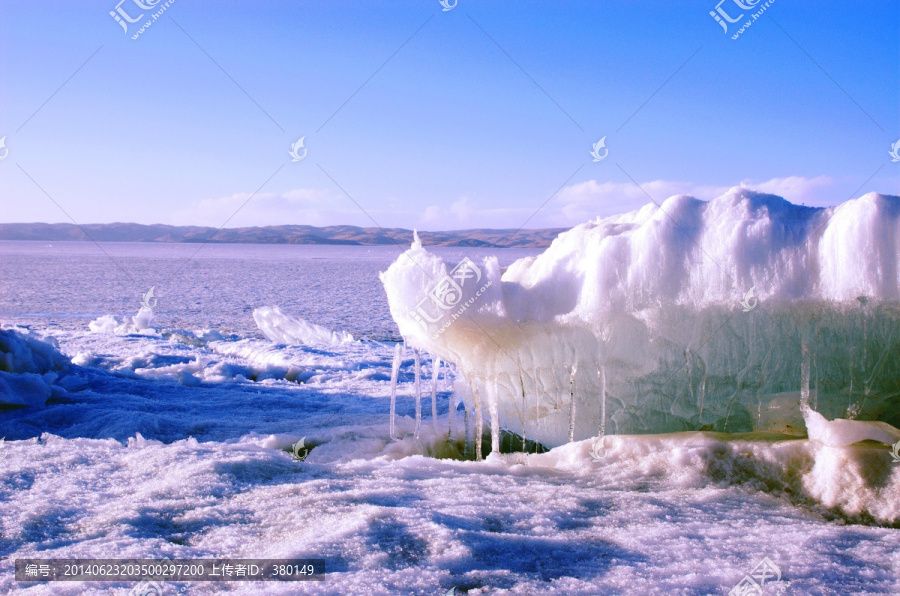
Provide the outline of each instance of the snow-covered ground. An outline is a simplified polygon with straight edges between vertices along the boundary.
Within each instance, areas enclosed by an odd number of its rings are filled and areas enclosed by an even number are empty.
[[[5,328],[53,337],[71,364],[47,359],[34,365],[49,397],[46,405],[0,411],[0,591],[6,594],[128,594],[135,584],[16,584],[12,561],[23,557],[185,558],[325,558],[331,570],[323,583],[201,583],[164,585],[169,594],[445,594],[455,586],[457,593],[572,594],[726,594],[765,557],[779,567],[781,580],[766,583],[763,594],[899,593],[900,582],[900,464],[891,464],[890,447],[872,442],[840,447],[784,435],[695,432],[583,440],[543,453],[504,453],[480,462],[455,459],[462,445],[446,441],[455,369],[447,367],[437,381],[438,432],[430,420],[431,359],[423,359],[424,422],[420,439],[414,439],[413,358],[407,349],[399,372],[398,441],[389,440],[390,369],[398,336],[378,276],[401,252],[393,248],[207,246],[191,260],[196,245],[103,245],[115,263],[89,244],[0,243],[0,312]],[[275,344],[260,329],[253,310],[278,305],[282,314],[337,332],[335,341],[306,345]],[[132,317],[148,287],[156,285],[155,332],[89,332],[89,323],[103,316]],[[272,309],[262,311],[263,327],[283,341],[299,340],[310,328],[274,316]],[[296,462],[289,450],[300,437],[312,448],[305,460]],[[489,252],[445,248],[448,263]],[[501,266],[537,251],[499,251]]]

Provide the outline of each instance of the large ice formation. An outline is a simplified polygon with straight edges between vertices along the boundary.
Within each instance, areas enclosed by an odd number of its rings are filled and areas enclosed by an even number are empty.
[[[43,406],[53,393],[57,378],[69,368],[70,360],[59,352],[58,345],[52,337],[40,337],[25,330],[0,329],[0,407],[18,407]]]
[[[417,241],[381,275],[393,316],[408,344],[455,363],[471,389],[469,400],[486,403],[494,429],[501,425],[551,446],[568,442],[572,420],[575,440],[598,434],[604,409],[606,432],[633,434],[705,429],[730,432],[767,431],[804,434],[801,400],[828,418],[854,418],[900,424],[900,258],[900,197],[869,194],[836,207],[816,208],[794,205],[777,196],[736,188],[708,203],[683,194],[623,215],[596,219],[561,234],[543,254],[519,260],[503,270],[495,258],[446,264]]]

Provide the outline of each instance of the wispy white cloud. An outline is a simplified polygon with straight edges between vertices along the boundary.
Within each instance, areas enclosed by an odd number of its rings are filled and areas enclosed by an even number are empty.
[[[370,220],[355,206],[347,207],[345,198],[318,189],[294,189],[281,194],[271,193],[260,193],[254,196],[249,193],[238,193],[224,197],[200,200],[194,204],[172,213],[169,222],[175,225],[196,225],[236,227],[296,224],[321,226],[339,223],[354,225],[372,225]]]
[[[463,196],[448,206],[432,205],[419,212],[412,211],[396,198],[390,198],[367,211],[381,226],[444,230],[471,228],[517,228],[523,224],[529,227],[568,227],[597,217],[618,214],[637,209],[653,200],[659,203],[674,195],[687,194],[707,201],[728,192],[729,186],[699,185],[685,182],[658,180],[642,182],[640,188],[629,182],[600,182],[592,179],[565,187],[537,213],[538,204],[512,207],[481,207],[477,198]],[[217,227],[226,222],[228,227],[302,224],[319,226],[341,224],[369,227],[377,225],[355,205],[349,204],[345,196],[319,189],[296,189],[281,193],[261,193],[253,197],[246,192],[213,199],[204,199],[171,214],[169,223],[180,225],[205,225]],[[740,184],[748,188],[781,196],[794,203],[829,204],[825,192],[835,184],[828,176],[813,177],[790,176],[762,181],[744,180]]]
[[[467,197],[463,197],[453,203],[448,208],[436,205],[429,206],[418,219],[416,225],[422,229],[435,230],[442,230],[482,228],[518,228],[537,208],[516,207],[512,208],[479,208]]]
[[[831,204],[829,200],[821,191],[833,186],[836,182],[829,176],[819,176],[812,178],[808,178],[800,176],[791,176],[782,178],[775,178],[754,185],[748,181],[747,185],[760,191],[781,196],[795,204],[804,203],[812,205],[818,205]]]
[[[687,194],[703,199],[710,199],[720,195],[727,191],[729,187],[700,186],[688,183],[662,180],[650,181],[641,183],[640,188],[631,182],[599,182],[594,179],[568,186],[561,190],[556,201],[559,212],[568,224],[573,225],[600,216],[607,216],[631,211],[653,201],[661,203],[669,197],[680,194]]]

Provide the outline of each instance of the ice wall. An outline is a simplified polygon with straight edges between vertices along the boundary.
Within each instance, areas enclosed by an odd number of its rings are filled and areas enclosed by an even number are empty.
[[[26,330],[0,329],[0,410],[7,408],[43,406],[57,388],[55,384],[59,377],[69,369],[70,362],[68,358],[59,352],[59,346],[52,337],[40,337]]]
[[[590,221],[560,235],[541,256],[519,260],[503,271],[495,258],[446,264],[416,241],[382,276],[393,316],[408,343],[456,364],[473,391],[496,405],[501,424],[551,446],[568,441],[574,376],[575,440],[599,433],[601,383],[605,381],[607,433],[637,433],[691,430],[806,432],[800,408],[801,368],[807,373],[810,405],[829,418],[844,417],[900,423],[900,377],[896,364],[900,355],[900,197],[869,194],[831,209],[796,206],[777,196],[736,188],[709,203],[684,195],[627,214]]]

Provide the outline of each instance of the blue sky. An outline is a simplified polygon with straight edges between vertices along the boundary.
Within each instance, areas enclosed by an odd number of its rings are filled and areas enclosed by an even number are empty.
[[[110,15],[117,1],[0,2],[0,128],[8,153],[0,163],[0,222],[123,222],[207,225],[342,224],[430,229],[569,226],[596,216],[628,211],[650,201],[685,192],[707,200],[740,183],[808,204],[835,204],[869,191],[900,195],[900,166],[887,153],[900,135],[900,5],[896,1],[799,3],[776,0],[736,40],[731,37],[765,2],[745,11],[732,0],[720,4],[728,16],[745,15],[725,33],[710,15],[717,2],[573,2],[561,7],[547,2],[477,2],[462,0],[445,12],[439,2],[173,2],[136,40],[131,37],[166,1],[146,11],[131,0],[118,5],[130,16],[146,15],[126,33]],[[587,152],[604,135],[609,154],[595,163]],[[293,163],[287,151],[305,135],[306,158]]]

